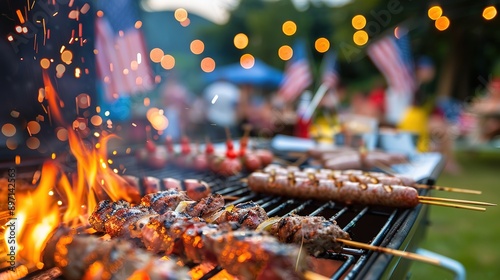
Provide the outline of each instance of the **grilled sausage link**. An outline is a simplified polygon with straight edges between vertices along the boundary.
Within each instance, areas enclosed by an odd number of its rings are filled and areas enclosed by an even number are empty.
[[[390,185],[344,181],[340,181],[333,179],[324,179],[314,180],[310,178],[297,177],[291,178],[288,176],[278,174],[274,175],[260,172],[254,172],[248,178],[248,187],[254,192],[293,197],[305,199],[330,200],[350,204],[375,205],[402,208],[411,208],[419,205],[418,192],[414,188],[398,185]]]

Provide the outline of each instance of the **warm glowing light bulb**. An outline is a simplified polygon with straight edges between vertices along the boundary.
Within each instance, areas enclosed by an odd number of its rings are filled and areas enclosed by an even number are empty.
[[[447,29],[449,27],[450,23],[449,19],[445,16],[441,16],[443,17],[439,17],[435,22],[435,26],[439,31],[443,31]]]
[[[286,61],[292,58],[293,54],[293,50],[290,46],[286,45],[282,46],[281,46],[278,51],[278,55],[282,60]]]
[[[360,30],[358,31],[356,31],[353,36],[353,40],[356,45],[361,46],[365,45],[368,41],[368,35],[366,31]]]
[[[439,6],[433,6],[428,9],[428,17],[433,20],[436,20],[442,16],[443,12],[442,8]]]
[[[181,8],[179,8],[174,12],[174,16],[177,21],[182,22],[188,18],[188,13],[185,9]]]
[[[241,56],[240,60],[240,64],[243,68],[248,69],[252,68],[254,66],[255,62],[255,58],[250,54],[245,54]]]
[[[247,47],[249,41],[248,36],[242,33],[238,33],[240,34],[235,35],[234,40],[233,39],[235,47],[239,49],[243,49],[246,47]]]
[[[318,38],[315,42],[315,47],[316,51],[321,52],[319,53],[324,53],[329,50],[330,46],[330,42],[325,38]]]
[[[201,67],[202,71],[206,72],[207,73],[214,71],[216,64],[214,60],[210,57],[205,57],[207,58],[202,59],[201,63]]]
[[[297,30],[297,25],[292,21],[287,21],[283,23],[282,28],[283,33],[288,36],[291,36],[295,34]]]
[[[357,15],[352,18],[352,25],[355,29],[359,30],[365,27],[366,25],[366,18],[362,15]]]
[[[192,53],[198,55],[202,53],[203,53],[204,49],[204,44],[201,40],[195,39],[197,40],[193,40],[190,45],[190,49]]]
[[[483,11],[482,15],[484,19],[489,20],[493,19],[497,14],[497,10],[496,10],[495,6],[487,6]]]
[[[151,61],[155,62],[156,63],[160,63],[162,58],[163,58],[164,54],[163,50],[162,50],[159,48],[153,48],[150,52],[150,57]]]
[[[161,65],[165,70],[169,70],[173,68],[175,65],[175,58],[173,56],[169,55],[164,55],[161,60]]]

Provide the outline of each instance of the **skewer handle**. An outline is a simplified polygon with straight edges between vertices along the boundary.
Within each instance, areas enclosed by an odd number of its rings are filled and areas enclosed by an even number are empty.
[[[440,186],[431,186],[423,184],[416,184],[415,186],[418,188],[426,189],[437,190],[453,192],[461,193],[474,194],[481,194],[482,192],[478,190],[465,189],[448,187]]]
[[[471,210],[480,211],[484,211],[487,209],[483,207],[478,207],[465,205],[459,204],[442,202],[429,200],[420,200],[419,198],[419,202],[423,204],[425,204],[441,206],[456,208]]]
[[[419,200],[439,201],[442,202],[450,202],[468,204],[474,205],[491,206],[497,206],[497,204],[485,202],[468,200],[455,199],[438,197],[422,196],[418,196]]]
[[[338,238],[336,240],[341,242],[346,245],[358,248],[370,250],[378,252],[385,253],[406,258],[408,259],[415,260],[435,265],[441,265],[439,260],[427,257],[413,253],[394,249],[384,247],[376,246],[371,245],[364,243]]]

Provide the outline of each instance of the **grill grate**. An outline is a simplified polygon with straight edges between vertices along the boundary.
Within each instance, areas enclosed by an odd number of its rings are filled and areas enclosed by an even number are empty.
[[[263,207],[270,217],[277,216],[287,216],[292,214],[318,216],[337,221],[338,225],[350,234],[353,240],[377,246],[385,246],[398,249],[408,235],[401,236],[400,231],[408,231],[413,227],[413,223],[407,222],[415,219],[421,212],[422,204],[413,209],[397,209],[385,207],[374,207],[348,206],[339,203],[297,199],[253,193],[247,187],[243,179],[248,174],[241,174],[228,178],[224,178],[212,173],[202,173],[170,167],[160,170],[153,170],[139,166],[134,161],[126,162],[132,159],[124,159],[123,165],[128,166],[127,174],[137,176],[153,176],[159,178],[172,177],[178,179],[193,178],[203,180],[209,184],[213,192],[226,196],[239,197],[228,204],[235,204],[243,202],[254,201]],[[340,254],[328,253],[312,261],[320,263],[314,268],[334,267],[333,271],[322,272],[333,279],[362,279],[364,275],[373,275],[369,266],[377,263],[376,259],[381,254],[361,249],[345,248]],[[376,264],[379,271],[375,271],[375,275],[381,275],[393,257],[386,256],[385,262]],[[209,279],[218,273],[221,269],[217,267],[205,275],[202,279]],[[427,191],[421,190],[419,194],[424,195]],[[421,240],[414,240],[418,243]]]

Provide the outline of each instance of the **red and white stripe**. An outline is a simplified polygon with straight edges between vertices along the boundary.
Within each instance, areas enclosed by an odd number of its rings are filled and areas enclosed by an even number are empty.
[[[148,56],[141,31],[133,28],[124,32],[114,33],[106,19],[101,18],[96,19],[96,61],[99,77],[103,82],[108,100],[116,99],[121,94],[132,94],[149,90],[153,88],[154,83],[151,70],[148,61]],[[132,65],[137,66],[134,70]]]
[[[285,73],[285,77],[279,90],[278,94],[282,97],[284,101],[290,102],[296,99],[306,89],[311,85],[312,81],[312,75],[308,64],[306,59],[302,59],[300,60],[289,63],[286,69]]]
[[[396,92],[406,94],[412,94],[417,85],[414,76],[409,67],[405,64],[400,55],[398,47],[392,38],[386,37],[374,43],[367,48],[368,54],[377,67],[385,77],[390,87]]]

